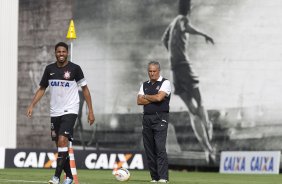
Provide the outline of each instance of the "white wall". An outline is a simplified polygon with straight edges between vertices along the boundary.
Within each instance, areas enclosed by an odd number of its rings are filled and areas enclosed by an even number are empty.
[[[18,48],[18,4],[19,4],[18,0],[1,0],[0,3],[0,87],[0,147],[15,148],[16,146],[16,120],[17,114],[17,88]]]

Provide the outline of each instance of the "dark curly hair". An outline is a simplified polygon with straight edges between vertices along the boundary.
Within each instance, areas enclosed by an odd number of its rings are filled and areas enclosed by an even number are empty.
[[[57,48],[61,46],[66,48],[67,52],[68,50],[68,45],[64,42],[60,42],[55,45],[55,50],[56,52]]]

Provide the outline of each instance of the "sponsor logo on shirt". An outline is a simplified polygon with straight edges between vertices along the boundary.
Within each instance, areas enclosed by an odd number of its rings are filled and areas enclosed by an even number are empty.
[[[70,86],[69,82],[61,81],[53,81],[49,84],[52,86],[65,87],[70,87]]]

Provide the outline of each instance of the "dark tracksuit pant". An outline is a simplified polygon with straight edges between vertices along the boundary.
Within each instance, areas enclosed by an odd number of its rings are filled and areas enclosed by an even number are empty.
[[[168,180],[168,162],[166,150],[166,140],[167,136],[168,122],[169,114],[167,113],[159,113],[147,115],[146,112],[143,117],[143,123],[142,121],[143,127],[142,133],[143,135],[143,141],[146,155],[151,176],[152,179],[155,180],[164,179]]]

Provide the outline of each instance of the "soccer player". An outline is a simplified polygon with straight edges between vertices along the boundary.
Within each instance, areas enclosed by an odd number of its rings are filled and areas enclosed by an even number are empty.
[[[206,42],[214,44],[214,42],[212,38],[206,34],[198,30],[191,25],[188,16],[190,12],[190,0],[179,0],[179,15],[175,17],[173,21],[169,25],[165,31],[163,35],[162,40],[169,53],[169,57],[174,80],[175,92],[176,95],[179,95],[189,109],[189,114],[193,130],[197,139],[201,145],[205,152],[207,163],[210,159],[215,160],[215,152],[210,143],[212,136],[213,128],[212,124],[209,120],[206,112],[203,106],[202,101],[201,94],[198,86],[199,82],[198,78],[193,71],[190,60],[186,54],[188,38],[189,34],[192,35],[199,35],[205,38]]]
[[[91,126],[94,123],[95,119],[92,105],[91,96],[83,73],[79,65],[73,63],[67,60],[68,56],[68,45],[63,42],[58,42],[55,47],[55,54],[57,61],[51,64],[46,67],[41,80],[39,89],[36,92],[31,103],[28,107],[26,113],[27,117],[31,118],[34,107],[44,94],[49,85],[50,97],[50,105],[51,127],[51,137],[53,141],[55,141],[58,151],[57,165],[54,176],[50,179],[49,184],[59,184],[62,171],[63,169],[66,174],[66,178],[63,184],[72,184],[73,179],[70,167],[68,151],[68,141],[72,139],[73,128],[78,115],[79,105],[79,101],[78,86],[80,86],[89,110],[88,115],[88,121]]]

